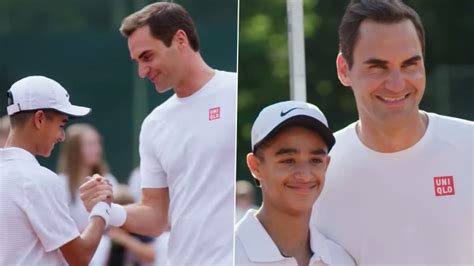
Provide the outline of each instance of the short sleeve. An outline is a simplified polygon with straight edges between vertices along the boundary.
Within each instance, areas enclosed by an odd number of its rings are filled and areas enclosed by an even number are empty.
[[[145,120],[142,126],[140,134],[139,148],[140,158],[140,164],[141,186],[143,188],[159,188],[168,187],[167,178],[166,174],[162,167],[161,163],[155,151],[154,139],[154,130],[152,121]]]
[[[23,188],[26,199],[24,210],[33,228],[44,248],[46,252],[54,251],[79,236],[79,232],[74,221],[70,215],[66,195],[59,179],[54,173],[44,173],[39,172],[37,178],[24,180]]]

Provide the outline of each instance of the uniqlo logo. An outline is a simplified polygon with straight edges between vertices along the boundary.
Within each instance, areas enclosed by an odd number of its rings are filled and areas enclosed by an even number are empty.
[[[220,107],[216,107],[214,108],[210,108],[209,111],[209,120],[212,121],[210,120],[215,120],[220,118]]]
[[[434,182],[435,196],[446,196],[453,195],[455,194],[453,176],[444,176],[440,177],[434,177]]]

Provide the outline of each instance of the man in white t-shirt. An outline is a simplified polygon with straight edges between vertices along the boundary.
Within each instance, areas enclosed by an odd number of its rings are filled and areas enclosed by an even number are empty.
[[[93,209],[89,219],[89,223],[81,235],[69,213],[68,202],[61,181],[55,173],[40,165],[34,156],[49,157],[54,145],[64,140],[64,127],[69,118],[84,116],[90,112],[89,108],[71,105],[67,91],[58,82],[42,76],[31,76],[22,79],[13,84],[8,92],[8,103],[7,112],[10,117],[11,129],[4,149],[0,149],[0,265],[84,265],[88,264],[98,245],[103,231],[109,219],[110,203],[112,187],[102,183],[93,196],[98,203]]]
[[[262,189],[263,200],[262,207],[258,210],[249,210],[237,225],[235,244],[235,265],[355,265],[352,259],[343,248],[319,233],[317,229],[309,229],[312,206],[323,189],[326,170],[330,160],[328,153],[336,141],[329,128],[324,114],[314,105],[296,101],[287,101],[270,105],[262,110],[253,125],[251,137],[252,145],[252,153],[247,154],[247,164],[257,183]]]
[[[347,7],[339,29],[340,52],[337,58],[338,77],[343,85],[350,87],[354,94],[360,119],[336,133],[337,144],[331,153],[332,162],[328,170],[325,190],[316,204],[313,213],[314,223],[320,231],[346,248],[359,265],[473,265],[473,146],[474,126],[473,122],[421,111],[419,105],[425,89],[424,46],[424,31],[419,17],[415,11],[398,0],[382,0],[378,1],[354,0]]]
[[[143,191],[141,203],[124,208],[116,205],[112,207],[112,217],[120,217],[121,222],[117,224],[134,233],[156,236],[168,228],[168,220],[171,225],[168,260],[170,265],[232,265],[233,241],[236,121],[236,74],[212,69],[208,66],[200,55],[198,36],[191,18],[184,8],[175,3],[162,2],[149,5],[124,19],[121,28],[122,34],[127,37],[131,58],[138,63],[138,70],[140,78],[148,78],[154,85],[159,94],[172,88],[175,94],[149,114],[143,123],[140,135],[140,165]],[[99,182],[92,179],[81,187],[82,198],[88,209],[95,203],[89,199],[89,194]]]

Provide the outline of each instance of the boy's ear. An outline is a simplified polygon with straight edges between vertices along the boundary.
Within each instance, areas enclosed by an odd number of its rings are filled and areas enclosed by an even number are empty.
[[[33,114],[33,123],[35,128],[39,129],[43,127],[46,119],[46,114],[41,110],[37,111]]]
[[[252,176],[256,179],[256,183],[259,184],[260,184],[261,175],[260,166],[261,163],[259,158],[256,157],[255,154],[251,153],[248,153],[246,159],[248,168],[252,174]]]

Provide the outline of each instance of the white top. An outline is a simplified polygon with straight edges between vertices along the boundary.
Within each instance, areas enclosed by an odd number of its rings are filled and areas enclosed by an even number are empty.
[[[235,241],[235,265],[253,265],[257,266],[270,265],[297,265],[297,260],[293,257],[284,257],[277,246],[273,241],[271,237],[257,218],[256,219],[257,210],[250,209],[236,226]],[[320,233],[315,229],[310,230],[310,247],[314,254],[311,258],[309,265],[313,266],[318,265],[356,265],[352,259],[344,249]]]
[[[236,206],[235,211],[235,222],[236,224],[244,217],[248,210],[253,209],[258,209],[259,207],[255,205],[251,205],[250,207],[246,208],[244,208]]]
[[[140,168],[138,167],[137,167],[132,170],[132,171],[128,179],[128,189],[134,200],[134,202],[138,202],[141,200],[141,196],[142,192],[141,187]]]
[[[6,148],[0,150],[0,248],[0,265],[68,265],[58,248],[79,236],[76,226],[69,214],[67,203],[59,178],[55,173],[41,166],[32,154],[20,148]]]
[[[155,258],[154,265],[157,266],[166,266],[167,264],[168,258],[168,249],[169,233],[170,232],[166,231],[159,236],[154,240],[155,254]]]
[[[331,161],[326,177],[326,184],[313,212],[313,217],[320,231],[346,248],[359,265],[381,264],[426,265],[471,265],[473,261],[473,171],[474,122],[428,113],[429,123],[424,136],[413,146],[403,151],[392,153],[381,153],[372,150],[363,145],[357,136],[354,123],[336,133],[336,144],[331,153]]]
[[[140,135],[140,147],[142,188],[169,187],[170,203],[169,215],[171,226],[168,257],[170,265],[232,265],[233,245],[234,200],[236,137],[236,74],[217,70],[212,79],[198,91],[189,97],[179,98],[175,95],[153,110],[143,123]]]

